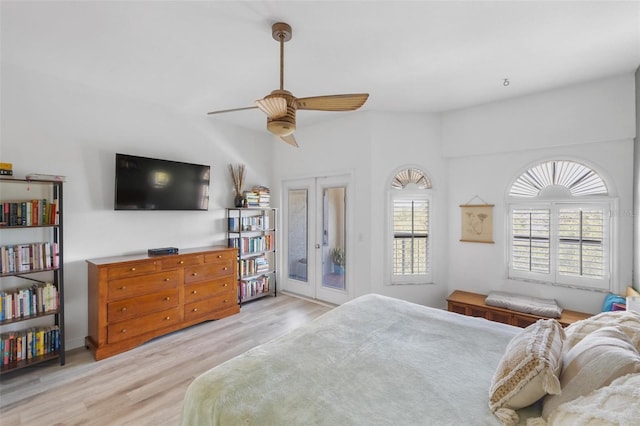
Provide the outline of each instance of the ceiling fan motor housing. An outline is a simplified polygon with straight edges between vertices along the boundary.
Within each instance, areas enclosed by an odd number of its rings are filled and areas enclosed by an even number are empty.
[[[285,90],[277,90],[272,92],[270,96],[277,96],[285,99],[287,104],[287,110],[285,115],[271,118],[267,117],[267,130],[278,136],[287,136],[292,134],[296,129],[296,115],[297,105],[296,98],[289,92]]]
[[[278,136],[286,136],[290,135],[295,132],[296,128],[295,117],[291,117],[289,113],[285,116],[274,119],[267,119],[267,129],[272,133]]]

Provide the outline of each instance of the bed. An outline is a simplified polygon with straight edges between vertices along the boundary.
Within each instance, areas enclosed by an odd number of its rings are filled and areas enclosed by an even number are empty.
[[[348,302],[284,336],[257,347],[212,369],[198,377],[190,384],[184,399],[182,424],[191,426],[252,424],[269,425],[409,425],[422,424],[445,425],[497,425],[502,424],[488,406],[489,392],[493,374],[508,344],[522,329],[503,324],[457,314],[375,294],[369,294]],[[525,424],[527,418],[540,416],[540,406],[534,405],[519,411],[520,423]]]

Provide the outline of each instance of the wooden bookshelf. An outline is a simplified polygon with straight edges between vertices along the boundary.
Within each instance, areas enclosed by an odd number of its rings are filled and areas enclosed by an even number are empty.
[[[277,296],[276,275],[277,254],[276,241],[277,209],[268,207],[250,207],[246,208],[227,208],[227,226],[228,246],[238,250],[237,266],[238,272],[238,297],[240,304],[270,295]]]

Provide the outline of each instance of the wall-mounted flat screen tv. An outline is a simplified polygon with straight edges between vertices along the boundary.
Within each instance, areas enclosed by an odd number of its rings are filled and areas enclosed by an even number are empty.
[[[210,166],[115,153],[115,210],[208,210],[209,198]]]

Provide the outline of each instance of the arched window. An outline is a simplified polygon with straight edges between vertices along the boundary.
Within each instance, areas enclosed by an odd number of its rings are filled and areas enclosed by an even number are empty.
[[[530,280],[565,285],[606,290],[610,288],[611,276],[610,268],[611,246],[611,218],[612,202],[606,184],[597,172],[582,163],[564,160],[555,160],[542,163],[528,169],[515,180],[509,191],[509,250],[508,269],[510,278]]]
[[[430,215],[431,209],[431,182],[424,171],[414,167],[409,167],[399,171],[394,175],[388,188],[389,202],[389,250],[390,276],[389,283],[394,284],[412,284],[432,282],[431,263]]]

